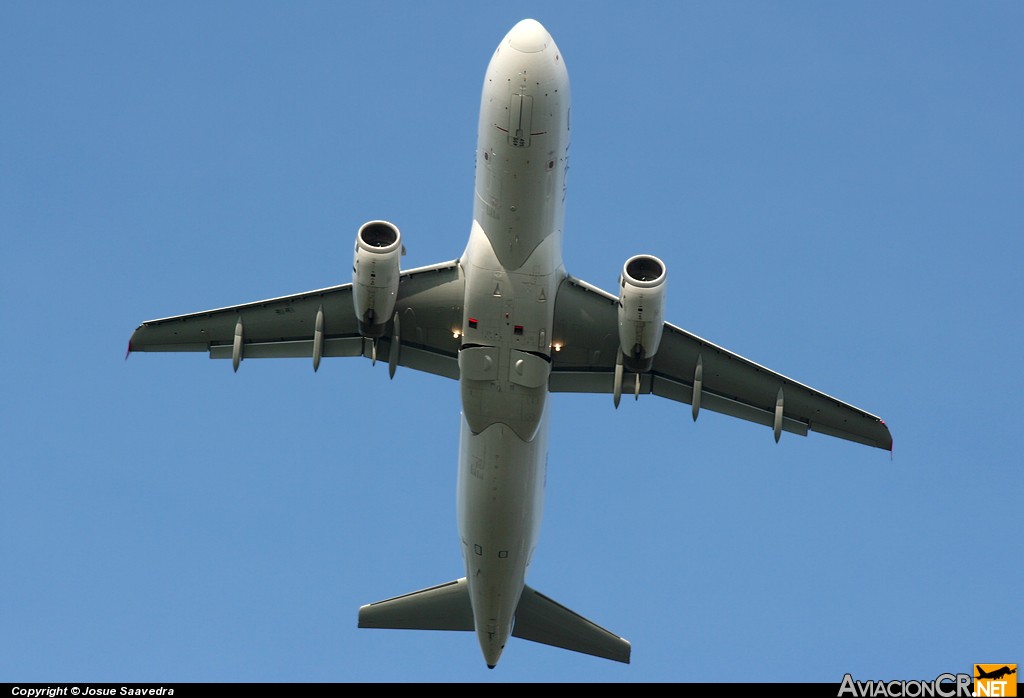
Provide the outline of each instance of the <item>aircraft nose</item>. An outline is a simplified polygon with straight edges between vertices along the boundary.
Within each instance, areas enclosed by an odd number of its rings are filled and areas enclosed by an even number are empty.
[[[540,22],[532,19],[524,19],[516,24],[509,33],[507,38],[511,47],[523,53],[536,53],[545,50],[551,40],[551,36]]]

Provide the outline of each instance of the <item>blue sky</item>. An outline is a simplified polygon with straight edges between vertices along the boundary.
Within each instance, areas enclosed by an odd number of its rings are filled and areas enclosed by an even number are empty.
[[[1017,3],[603,3],[149,3],[7,3],[0,5],[0,272],[4,314],[0,487],[0,681],[821,681],[932,678],[982,662],[1024,662],[1021,541],[1024,248],[1024,9]],[[688,407],[647,397],[614,410],[610,396],[555,395],[544,527],[529,584],[634,643],[629,666],[512,639],[495,671],[487,671],[473,634],[357,630],[359,605],[463,576],[454,506],[459,403],[456,383],[356,360],[328,359],[314,376],[308,361],[247,361],[238,372],[201,354],[123,356],[129,335],[141,321],[347,282],[355,231],[366,219],[385,218],[402,227],[409,268],[458,257],[470,230],[477,112],[484,68],[500,37],[527,15],[545,23],[565,57],[573,87],[573,131],[564,252],[569,272],[611,290],[628,255],[656,253],[669,268],[668,318],[677,325],[885,418],[895,437],[895,455],[814,434],[801,438],[707,412],[693,425]]]

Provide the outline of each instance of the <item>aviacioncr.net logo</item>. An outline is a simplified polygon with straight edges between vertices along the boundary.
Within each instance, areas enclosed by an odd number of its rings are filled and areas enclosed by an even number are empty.
[[[916,680],[902,680],[882,681],[878,680],[856,681],[848,672],[843,678],[837,698],[955,698],[972,698],[971,686],[972,678],[970,674],[959,674],[943,673],[932,681]]]

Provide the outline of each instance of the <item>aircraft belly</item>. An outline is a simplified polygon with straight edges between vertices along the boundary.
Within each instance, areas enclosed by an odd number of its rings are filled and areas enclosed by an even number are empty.
[[[547,396],[547,380],[551,367],[545,358],[499,346],[464,347],[459,353],[460,381],[464,417],[473,433],[478,434],[495,424],[506,426],[522,440],[531,441],[538,430]]]
[[[543,410],[536,436],[530,441],[523,440],[507,425],[496,423],[475,434],[466,419],[462,420],[458,482],[458,522],[477,633],[484,652],[496,658],[509,635],[532,553],[537,541],[542,513],[547,441],[547,412]]]
[[[540,46],[551,37],[530,30],[494,53],[485,77],[479,122],[473,223],[462,265],[466,281],[459,364],[462,417],[457,495],[458,521],[476,630],[487,664],[494,666],[509,636],[540,527],[547,452],[547,403],[554,305],[557,289],[565,276],[561,248],[565,179],[568,166],[570,96],[567,72],[557,48]]]

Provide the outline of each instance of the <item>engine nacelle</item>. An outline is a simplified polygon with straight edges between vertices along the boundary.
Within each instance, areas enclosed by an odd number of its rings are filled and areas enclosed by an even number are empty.
[[[664,326],[664,304],[667,271],[663,262],[658,258],[648,255],[638,255],[626,260],[620,279],[620,294],[618,306],[618,318],[620,345],[624,358],[625,367],[630,371],[644,372],[649,370],[659,346]]]
[[[381,337],[394,312],[400,280],[400,258],[402,254],[401,234],[396,226],[386,221],[369,221],[361,226],[356,237],[353,268],[353,303],[361,334],[366,337]]]

